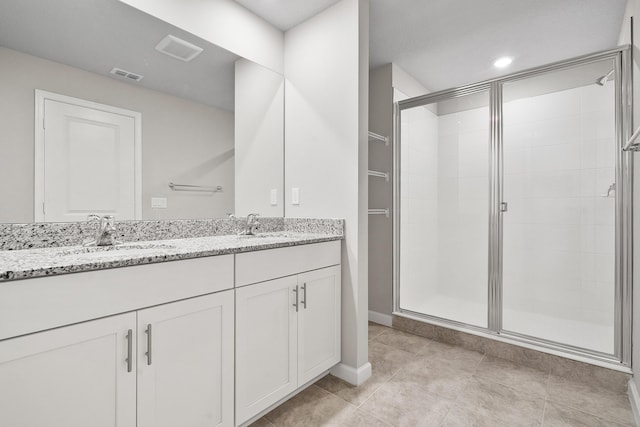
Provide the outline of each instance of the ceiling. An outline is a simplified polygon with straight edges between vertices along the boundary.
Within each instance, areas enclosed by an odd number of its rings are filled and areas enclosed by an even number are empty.
[[[552,62],[610,48],[616,47],[627,0],[370,0],[370,67],[374,68],[389,63],[395,63],[413,76],[429,90],[434,91],[469,84]],[[235,0],[281,29],[287,30],[337,2],[333,0]],[[495,59],[505,55],[513,57],[513,65],[502,70],[495,69],[492,64]]]
[[[434,91],[476,82],[527,68],[616,46],[627,0],[370,0],[370,66],[374,68],[392,62],[411,74],[429,90]],[[1,0],[0,5],[0,45],[104,75],[115,66],[145,76],[139,85],[228,110],[233,110],[233,63],[238,57],[193,35],[147,15],[116,0]],[[235,0],[284,31],[291,28],[339,1],[337,0]],[[154,51],[155,45],[169,33],[206,49],[193,62],[185,63]],[[501,55],[513,56],[514,64],[503,70],[496,70],[491,63]]]
[[[234,0],[281,30],[285,31],[297,25],[313,16],[339,1],[340,0]]]
[[[145,77],[139,82],[135,83],[125,79],[129,83],[230,111],[234,109],[234,63],[238,56],[193,35],[152,17],[117,0],[0,0],[0,45],[18,51],[117,79],[124,79],[108,74],[114,66]],[[184,62],[156,51],[155,47],[168,33],[203,48],[203,52],[190,62]]]

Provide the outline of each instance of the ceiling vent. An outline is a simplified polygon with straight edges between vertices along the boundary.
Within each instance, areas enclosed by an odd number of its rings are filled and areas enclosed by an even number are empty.
[[[110,72],[111,74],[138,82],[143,79],[144,76],[140,75],[121,69],[117,68],[113,68]]]
[[[161,40],[155,48],[156,50],[172,57],[186,62],[190,61],[200,54],[203,50],[203,49],[179,38],[172,35],[168,35]]]

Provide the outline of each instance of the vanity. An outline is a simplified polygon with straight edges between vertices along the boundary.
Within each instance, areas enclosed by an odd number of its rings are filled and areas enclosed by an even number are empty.
[[[228,235],[129,243],[109,248],[62,247],[0,252],[0,425],[37,426],[235,426],[247,424],[324,374],[340,360],[341,234],[305,233],[288,231],[246,236]]]

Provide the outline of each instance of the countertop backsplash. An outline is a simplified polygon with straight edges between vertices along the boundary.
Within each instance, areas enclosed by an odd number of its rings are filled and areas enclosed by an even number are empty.
[[[243,228],[246,218],[228,219],[170,220],[144,220],[116,221],[117,239],[127,243],[132,242],[202,237],[238,234]],[[17,250],[80,245],[96,236],[98,224],[94,222],[81,222],[55,223],[0,224],[0,250]],[[338,219],[285,218],[279,217],[258,217],[260,224],[258,232],[270,232],[287,231],[303,233],[318,233],[344,235],[344,220]]]

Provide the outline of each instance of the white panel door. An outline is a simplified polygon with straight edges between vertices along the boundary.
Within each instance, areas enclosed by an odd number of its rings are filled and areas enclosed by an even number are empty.
[[[233,290],[218,293],[138,311],[138,427],[170,427],[181,426],[198,427],[233,426],[234,366],[234,298]]]
[[[297,386],[297,334],[296,297],[294,292],[297,282],[297,276],[291,276],[236,289],[236,425],[241,424],[295,390]]]
[[[43,209],[45,221],[70,221],[85,220],[88,214],[114,215],[118,219],[135,219],[135,121],[133,117],[48,99],[44,103],[44,204]]]
[[[301,386],[311,380],[336,364],[341,360],[341,307],[340,301],[341,291],[340,266],[335,266],[298,275],[298,281],[300,292],[300,309],[298,315],[298,385]]]
[[[0,426],[37,427],[41,426],[64,427],[114,427],[136,426],[135,324],[136,318],[135,313],[128,313],[7,340],[0,342]],[[128,346],[127,333],[132,330],[131,350],[132,354],[131,372],[128,372],[127,356]]]

